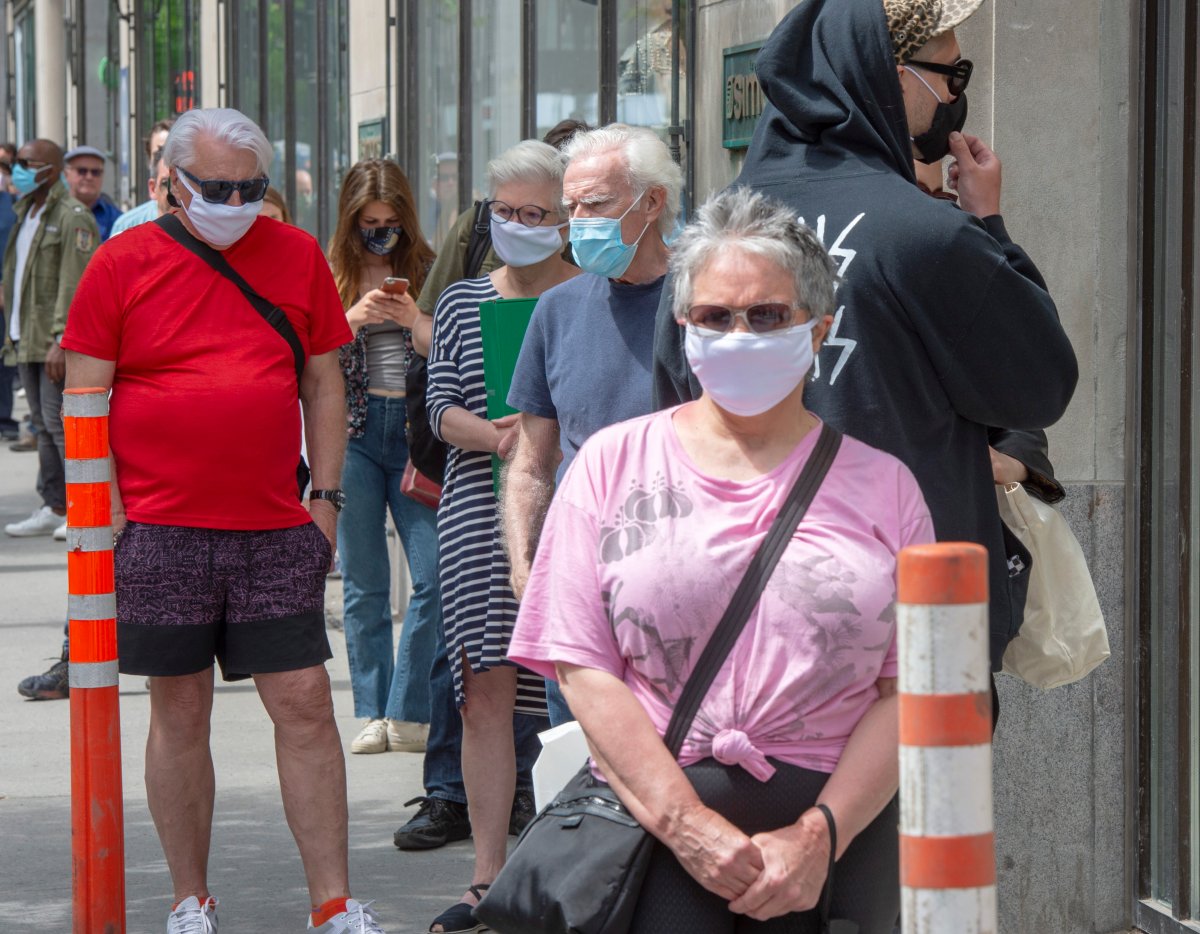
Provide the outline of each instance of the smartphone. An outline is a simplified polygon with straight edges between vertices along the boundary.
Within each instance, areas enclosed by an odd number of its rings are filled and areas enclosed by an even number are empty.
[[[389,294],[402,295],[406,293],[410,282],[407,278],[393,277],[386,277],[381,286],[381,291]]]

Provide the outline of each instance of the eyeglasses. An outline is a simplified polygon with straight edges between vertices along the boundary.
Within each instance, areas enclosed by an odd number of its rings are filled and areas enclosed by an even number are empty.
[[[16,164],[26,170],[33,169],[37,170],[48,165],[49,163],[42,161],[33,160],[19,157],[16,160]]]
[[[741,309],[712,304],[692,305],[686,312],[686,320],[701,332],[701,336],[713,337],[730,332],[739,318],[753,333],[762,334],[785,330],[793,325],[796,317],[796,307],[780,302],[758,303]]]
[[[86,177],[90,176],[100,178],[104,175],[104,168],[84,167],[78,167],[70,166],[71,170],[81,176]]]
[[[491,200],[486,203],[491,215],[500,223],[506,223],[515,218],[523,225],[529,227],[538,227],[549,214],[558,212],[549,211],[533,204],[529,204],[514,208],[503,201]]]
[[[227,203],[234,191],[238,191],[243,203],[251,203],[263,200],[269,185],[269,178],[265,177],[243,180],[201,179],[184,169],[176,167],[177,171],[197,185],[204,201],[217,204]]]
[[[922,69],[931,72],[948,76],[947,88],[951,96],[958,97],[964,92],[970,81],[973,71],[973,62],[966,59],[960,59],[953,64],[948,64],[911,60],[904,64]]]

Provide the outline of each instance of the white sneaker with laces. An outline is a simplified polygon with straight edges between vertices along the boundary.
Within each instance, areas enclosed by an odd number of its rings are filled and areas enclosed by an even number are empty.
[[[66,541],[67,537],[67,524],[65,521],[53,531],[53,539],[57,541]]]
[[[381,718],[368,720],[356,738],[352,741],[350,749],[353,754],[381,753],[387,751],[388,744],[387,729],[387,721]]]
[[[179,904],[168,916],[167,927],[167,934],[218,934],[218,920],[216,912],[218,900],[210,895],[202,905],[196,896],[190,896]]]
[[[392,719],[387,719],[387,734],[388,750],[393,751],[420,753],[425,753],[429,731],[429,724],[412,722]]]
[[[346,903],[346,910],[335,915],[319,927],[314,928],[310,913],[308,927],[315,934],[385,934],[370,906],[373,902],[361,903],[351,897]]]
[[[61,526],[65,524],[64,518],[58,515],[48,506],[44,505],[37,509],[27,518],[18,522],[7,524],[4,529],[6,534],[13,537],[31,537],[43,535],[51,535]]]

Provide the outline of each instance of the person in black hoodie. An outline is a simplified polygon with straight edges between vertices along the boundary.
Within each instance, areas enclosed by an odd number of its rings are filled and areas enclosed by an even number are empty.
[[[986,425],[1026,430],[1045,428],[1062,417],[1079,376],[1075,356],[1043,279],[1029,257],[1010,240],[999,212],[1000,163],[982,141],[962,134],[970,66],[961,61],[954,30],[982,0],[806,0],[781,21],[758,55],[756,71],[767,102],[736,185],[748,186],[790,204],[830,250],[841,278],[834,324],[819,356],[806,397],[814,412],[845,433],[893,454],[913,470],[930,508],[939,540],[979,542],[990,555],[990,653],[993,672],[1000,670],[1004,649],[1020,628],[1031,559],[998,518]],[[701,394],[684,358],[682,329],[674,321],[666,288],[656,327],[654,388],[657,407],[673,406]],[[955,210],[918,189],[912,161],[938,162],[949,151],[957,161],[950,175],[964,210]]]

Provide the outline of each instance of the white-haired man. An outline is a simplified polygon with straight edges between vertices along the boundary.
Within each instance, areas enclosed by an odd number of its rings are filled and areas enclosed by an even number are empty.
[[[614,124],[577,135],[563,151],[568,161],[563,186],[574,259],[585,273],[542,294],[525,337],[507,401],[521,413],[519,437],[507,477],[503,500],[504,523],[512,566],[514,592],[519,597],[527,581],[540,530],[555,485],[584,441],[598,429],[652,411],[652,358],[654,321],[668,264],[668,241],[678,215],[683,176],[664,143],[649,129]],[[555,686],[549,686],[550,719],[557,724],[571,717]]]
[[[150,677],[151,722],[146,755],[147,799],[172,877],[175,901],[167,925],[169,934],[210,934],[216,930],[216,900],[208,890],[207,868],[214,800],[214,774],[209,742],[214,657],[227,680],[252,677],[275,728],[275,749],[285,812],[300,851],[312,904],[309,926],[329,934],[382,932],[368,908],[348,896],[346,773],[324,663],[331,655],[324,630],[323,597],[342,495],[338,487],[346,438],[344,390],[336,349],[351,338],[329,268],[314,238],[291,226],[258,223],[272,147],[258,126],[234,109],[191,110],[176,121],[164,148],[174,212],[111,240],[97,253],[77,291],[65,337],[68,387],[112,387],[110,427],[120,670]],[[308,511],[300,503],[296,485],[302,406],[313,485]],[[230,270],[281,311],[286,321],[269,324],[231,277]],[[228,425],[240,426],[234,443]]]

